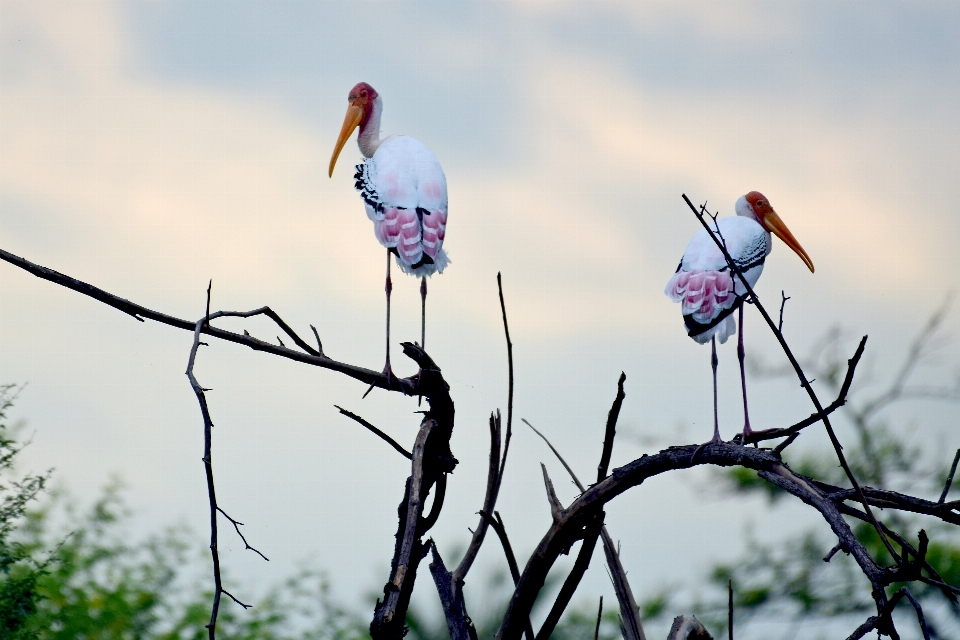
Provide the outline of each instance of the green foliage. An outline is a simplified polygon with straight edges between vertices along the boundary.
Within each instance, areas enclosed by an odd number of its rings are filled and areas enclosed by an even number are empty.
[[[118,483],[111,484],[89,510],[81,514],[64,492],[55,493],[41,509],[28,511],[48,481],[49,474],[12,479],[16,457],[22,449],[5,417],[18,392],[12,385],[0,386],[0,638],[8,640],[205,640],[212,598],[207,577],[184,573],[183,567],[207,567],[209,559],[189,550],[201,547],[184,528],[171,528],[139,542],[130,542],[126,520],[129,516]],[[365,637],[366,622],[334,602],[327,579],[319,571],[305,570],[269,591],[251,610],[243,611],[226,597],[222,598],[216,636],[224,640],[355,640]]]
[[[37,582],[38,603],[35,611],[27,620],[27,627],[38,640],[148,640],[205,640],[212,601],[208,576],[184,575],[183,567],[207,567],[208,559],[188,551],[199,546],[183,528],[172,528],[134,544],[127,541],[125,519],[128,515],[116,484],[110,486],[86,514],[77,514],[61,495],[43,510],[33,514],[23,532],[32,548],[48,545],[53,512],[63,505],[70,534],[64,537],[53,553],[47,571]],[[364,637],[365,624],[333,601],[327,579],[317,571],[305,570],[276,587],[248,611],[222,596],[216,636],[225,640],[351,640]]]
[[[35,637],[25,627],[25,622],[35,613],[38,599],[37,582],[43,577],[46,567],[46,562],[35,560],[30,547],[14,539],[14,534],[23,521],[27,506],[35,500],[46,484],[49,474],[23,477],[18,480],[13,478],[16,457],[22,449],[16,441],[15,430],[7,424],[7,412],[13,404],[19,391],[14,385],[1,385],[0,390],[0,498],[0,584],[0,638],[23,639]]]

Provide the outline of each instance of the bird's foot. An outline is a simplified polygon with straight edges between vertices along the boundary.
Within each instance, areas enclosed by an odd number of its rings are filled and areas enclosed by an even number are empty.
[[[422,375],[423,371],[421,367],[418,371],[415,377],[415,389],[419,389]],[[418,407],[421,406],[422,399],[423,395],[418,395]]]
[[[397,377],[393,374],[389,356],[388,355],[382,373],[386,378],[386,388],[388,389],[392,388],[397,381]],[[376,385],[375,383],[370,385],[362,397],[362,399],[366,398]]]
[[[748,444],[748,438],[754,434],[754,430],[750,427],[749,419],[745,423],[744,428],[742,432],[738,437],[740,438],[740,444],[744,445]]]
[[[714,437],[709,441],[698,446],[691,458],[691,464],[694,462],[702,449],[710,445],[723,444],[723,442],[718,433],[715,432]]]

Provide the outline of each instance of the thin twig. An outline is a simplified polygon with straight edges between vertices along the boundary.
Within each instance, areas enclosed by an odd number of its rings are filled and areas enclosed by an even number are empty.
[[[491,445],[487,488],[483,506],[481,510],[490,513],[494,511],[504,475],[512,432],[514,381],[513,346],[510,336],[502,284],[502,275],[498,272],[497,276],[498,292],[507,350],[508,372],[507,423],[501,454],[501,419],[499,410],[490,416]],[[484,540],[488,523],[483,517],[474,531],[466,552],[458,567],[452,573],[455,584],[461,584],[472,566]]]
[[[599,640],[599,634],[600,626],[602,618],[603,604],[603,596],[601,595],[599,600],[599,604],[597,617],[595,629],[594,640]]]
[[[734,620],[734,611],[733,594],[732,579],[728,579],[728,640],[734,640],[734,634],[733,630]]]
[[[230,592],[224,589],[220,589],[221,593],[227,596],[237,604],[243,608],[248,609],[252,607],[252,605],[246,604],[238,599]]]
[[[498,489],[497,481],[500,476],[501,462],[500,454],[501,440],[501,422],[499,412],[491,414],[489,419],[490,439],[490,451],[488,461],[488,474],[486,491],[481,511],[492,512],[495,507]],[[462,583],[473,564],[484,540],[488,522],[481,516],[479,524],[473,532],[472,537],[462,560],[452,574],[454,583],[458,584]]]
[[[510,336],[508,324],[503,291],[501,274],[498,272],[497,276],[498,292],[500,303],[508,356],[508,391],[507,414],[507,433],[509,434],[512,427],[513,405],[514,381],[513,358],[513,345]]]
[[[839,543],[833,547],[823,559],[823,562],[829,563],[832,559],[839,551],[843,550],[843,545]]]
[[[591,561],[603,522],[604,512],[600,511],[592,522],[587,525],[577,557],[558,594],[553,606],[536,636],[537,640],[548,640],[552,634],[563,613],[569,604]]]
[[[901,590],[915,609],[919,625],[923,634],[924,640],[931,640],[930,631],[928,627],[920,604],[911,593],[907,587],[903,587]]]
[[[939,504],[943,504],[950,489],[959,463],[960,463],[960,448],[957,451],[947,478],[941,495],[938,501]]]
[[[863,336],[854,354],[848,361],[847,372],[836,399],[824,411],[825,415],[829,415],[846,404],[847,398],[854,376],[857,367],[864,353],[867,336]],[[756,443],[798,433],[804,429],[820,421],[820,414],[814,412],[811,416],[789,427],[784,428],[755,431],[744,440],[744,444]]]
[[[361,417],[349,411],[344,409],[337,405],[334,405],[340,412],[343,415],[355,421],[369,430],[383,440],[402,455],[409,460],[412,459],[412,454],[406,450],[397,442],[381,430],[370,423]]]
[[[310,324],[310,327],[317,341],[317,350],[320,355],[324,356],[323,348],[321,340],[317,330],[314,325]]]
[[[266,561],[270,560],[260,551],[250,545],[238,527],[243,525],[243,523],[236,520],[230,516],[221,508],[217,505],[216,509],[233,524],[236,532],[243,542],[246,550],[250,550],[254,552]]]
[[[563,513],[563,507],[557,496],[552,482],[549,476],[545,465],[541,463],[542,472],[548,500],[551,508],[551,512],[555,522],[559,521],[562,517]]]
[[[209,621],[207,625],[209,640],[216,640],[216,624],[218,616],[221,596],[225,594],[243,607],[249,607],[223,589],[218,548],[217,514],[218,510],[216,497],[212,463],[212,429],[213,425],[205,395],[206,390],[200,384],[193,373],[197,354],[199,349],[201,332],[211,317],[208,310],[206,315],[195,323],[194,338],[189,356],[186,374],[200,406],[204,432],[204,454],[202,460],[204,464],[208,494],[210,521],[210,547],[214,578],[214,592]],[[211,296],[212,280],[207,289],[207,310]]]
[[[781,294],[782,296],[782,300],[780,310],[778,327],[778,331],[782,332],[783,318],[784,314],[785,304],[787,300],[792,298],[785,296],[785,292],[782,290]]]
[[[712,231],[701,214],[684,193],[682,197],[691,209],[723,254],[731,271],[737,275],[749,296],[774,334],[799,378],[801,386],[807,393],[825,427],[841,466],[859,496],[872,525],[892,557],[897,558],[896,553],[880,526],[843,454],[841,445],[817,395],[780,331],[776,327],[753,289],[731,257],[723,243]],[[881,592],[877,597],[883,599]]]
[[[611,575],[611,579],[617,595],[620,609],[625,640],[646,640],[646,636],[639,618],[638,608],[625,572],[619,557],[619,551],[615,546],[611,537],[605,525],[601,529],[601,533],[607,565]],[[544,441],[566,470],[575,484],[582,493],[586,490],[584,486],[563,457],[547,438],[528,421],[524,418],[520,419]]]
[[[502,457],[494,495],[498,497],[505,470],[512,434],[513,403],[514,393],[514,377],[513,344],[510,336],[501,278],[499,271],[497,278],[498,286],[498,292],[504,329],[505,340],[507,348],[508,376],[507,421]]]
[[[496,534],[501,543],[511,576],[515,587],[519,583],[520,575],[518,565],[503,522],[499,512],[494,511],[494,518],[487,513],[481,510],[480,516],[485,519]],[[527,640],[534,640],[534,636],[531,623],[528,619],[524,630]]]
[[[608,414],[601,458],[598,468],[597,482],[602,481],[606,476],[611,458],[613,445],[616,431],[616,426],[621,408],[625,397],[623,386],[626,378],[625,373],[621,372],[618,382],[618,391],[615,399]]]
[[[566,461],[548,439],[528,421],[524,417],[520,420],[527,425],[532,430],[543,440],[554,454],[571,477],[581,493],[585,491],[584,485],[580,482],[578,478]]]

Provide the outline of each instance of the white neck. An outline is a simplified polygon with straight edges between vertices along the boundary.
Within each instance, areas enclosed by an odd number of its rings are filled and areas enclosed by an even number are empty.
[[[747,201],[745,196],[741,196],[737,201],[735,205],[735,209],[736,215],[749,218],[759,223],[760,222],[751,204]]]
[[[380,134],[380,125],[382,106],[381,98],[377,96],[371,106],[371,110],[369,118],[365,124],[361,126],[358,136],[358,145],[363,156],[370,159],[374,154],[381,143]]]

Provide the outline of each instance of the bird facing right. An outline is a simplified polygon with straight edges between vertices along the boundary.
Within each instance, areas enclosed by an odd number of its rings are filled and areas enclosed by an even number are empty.
[[[723,343],[738,329],[732,314],[739,309],[740,324],[738,336],[738,347],[744,408],[744,438],[752,433],[748,416],[744,364],[743,333],[743,303],[747,292],[737,275],[731,272],[723,253],[704,228],[691,240],[674,275],[667,284],[664,293],[674,301],[682,304],[681,310],[688,335],[700,344],[711,341],[714,402],[714,435],[711,443],[721,443],[717,415],[717,368],[716,339]],[[751,191],[738,199],[735,206],[736,215],[716,221],[713,231],[723,243],[737,268],[752,289],[761,275],[766,257],[772,250],[771,232],[776,235],[802,259],[810,271],[814,272],[814,264],[761,192]]]

